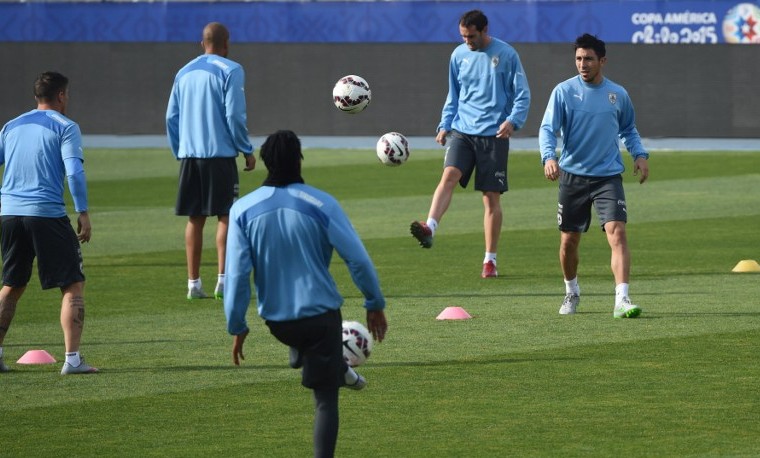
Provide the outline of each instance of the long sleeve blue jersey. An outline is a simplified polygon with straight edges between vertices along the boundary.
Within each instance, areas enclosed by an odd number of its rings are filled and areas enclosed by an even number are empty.
[[[442,112],[442,117],[437,129],[449,131],[453,129],[469,135],[495,136],[500,124],[509,119],[517,131],[525,124],[530,104],[530,92],[527,78],[518,55],[512,46],[501,40],[492,37],[490,44],[484,49],[473,51],[464,44],[459,45],[452,53],[449,65],[449,91]]]
[[[72,196],[76,212],[88,211],[88,201],[86,181],[83,165],[83,153],[81,135],[79,125],[56,110],[34,110],[23,114],[7,123],[0,132],[0,165],[5,165],[0,193],[0,214],[5,215],[22,216],[61,217],[66,215],[64,196],[64,178],[68,181],[69,191]]]
[[[354,282],[365,298],[364,307],[369,310],[382,310],[385,306],[376,271],[364,246],[340,205],[332,196],[311,186],[298,183],[282,187],[264,186],[239,199],[231,208],[227,241],[224,305],[229,332],[235,336],[247,329],[246,315],[252,295],[250,278],[252,273],[256,291],[258,314],[266,320],[286,321],[315,316],[341,307],[343,300],[329,271],[333,250],[345,261]]]
[[[557,85],[552,92],[539,131],[539,146],[543,164],[549,159],[556,159],[557,133],[562,134],[563,146],[559,160],[559,166],[563,170],[576,175],[596,177],[613,176],[624,172],[624,166],[620,152],[619,139],[623,140],[625,147],[634,158],[643,157],[648,158],[648,154],[642,145],[640,136],[636,128],[634,109],[629,96],[623,87],[606,78],[599,85],[584,82],[579,75]]]
[[[233,61],[214,54],[205,54],[196,58],[184,66],[176,75],[171,92],[166,115],[167,134],[172,152],[176,158],[199,158],[236,157],[238,153],[251,154],[253,149],[248,136],[245,91],[245,74],[241,65]]]

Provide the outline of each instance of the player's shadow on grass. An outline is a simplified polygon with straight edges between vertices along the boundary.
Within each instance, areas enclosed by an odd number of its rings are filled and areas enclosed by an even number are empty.
[[[373,362],[372,367],[404,367],[409,366],[422,367],[457,366],[479,366],[491,364],[509,364],[544,361],[550,362],[563,361],[578,361],[588,359],[581,357],[570,357],[566,356],[558,357],[516,357],[498,356],[498,357],[452,360],[430,361],[413,361],[403,362],[399,361],[393,362]]]
[[[99,367],[100,372],[109,373],[146,373],[155,372],[159,373],[172,372],[203,372],[236,371],[241,371],[245,372],[252,371],[286,369],[292,370],[285,364],[280,365],[270,364],[265,365],[261,364],[248,364],[242,363],[241,366],[234,366],[231,361],[228,365],[223,364],[215,365],[206,364],[190,365],[172,365],[164,366],[160,365],[152,366],[128,367]]]
[[[158,339],[156,340],[112,341],[86,341],[82,346],[105,346],[128,345],[162,344],[174,344],[188,342],[196,342],[191,339]],[[20,343],[4,344],[5,348],[30,348],[37,347],[46,348],[55,347],[53,348],[63,347],[63,342],[58,340],[54,342],[24,342]]]
[[[657,318],[678,317],[699,317],[706,316],[729,317],[760,317],[760,312],[656,312]]]

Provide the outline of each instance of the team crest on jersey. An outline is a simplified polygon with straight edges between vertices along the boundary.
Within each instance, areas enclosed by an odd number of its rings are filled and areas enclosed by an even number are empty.
[[[497,56],[493,56],[491,59],[491,63],[494,68],[498,66],[499,62],[499,57]]]
[[[608,94],[608,98],[611,104],[615,105],[617,100],[617,96],[616,93],[611,93],[613,92],[609,93]]]

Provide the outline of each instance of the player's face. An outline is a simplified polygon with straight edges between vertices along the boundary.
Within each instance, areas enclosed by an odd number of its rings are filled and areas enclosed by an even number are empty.
[[[475,51],[484,47],[485,41],[485,35],[487,28],[482,31],[478,31],[474,25],[467,27],[460,25],[459,30],[463,40],[470,50]]]
[[[588,49],[580,48],[576,50],[575,60],[577,69],[583,81],[594,84],[599,84],[602,80],[602,67],[606,61],[606,57],[599,58],[593,49]]]

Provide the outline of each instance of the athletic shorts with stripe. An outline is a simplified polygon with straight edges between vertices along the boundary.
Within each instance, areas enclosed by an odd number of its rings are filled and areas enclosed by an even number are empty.
[[[559,229],[565,232],[585,232],[589,229],[591,220],[591,205],[595,208],[602,230],[607,222],[614,221],[627,222],[627,210],[621,174],[609,177],[587,177],[574,175],[561,170],[559,181],[558,206],[557,217]]]
[[[85,280],[81,250],[77,236],[68,217],[53,218],[29,216],[3,216],[0,225],[0,244],[3,260],[3,285],[15,287],[24,287],[30,282],[35,256],[37,259],[37,268],[42,289],[59,288]]]
[[[494,136],[480,136],[464,134],[453,129],[450,134],[443,167],[454,166],[462,172],[462,176],[459,182],[462,188],[466,188],[474,171],[475,174],[475,190],[483,192],[496,192],[503,193],[508,190],[507,172],[508,168],[509,138],[499,139]]]

